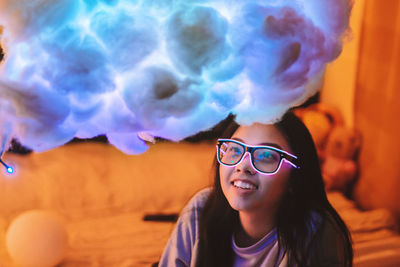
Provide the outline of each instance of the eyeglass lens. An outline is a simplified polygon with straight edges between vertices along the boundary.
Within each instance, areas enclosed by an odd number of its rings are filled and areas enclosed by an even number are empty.
[[[262,172],[269,173],[275,172],[279,165],[281,158],[280,154],[276,151],[271,149],[265,148],[256,148],[252,154],[252,160],[255,168]],[[228,165],[234,165],[238,163],[241,159],[245,151],[245,147],[237,143],[229,141],[224,141],[220,146],[218,156],[221,163]]]

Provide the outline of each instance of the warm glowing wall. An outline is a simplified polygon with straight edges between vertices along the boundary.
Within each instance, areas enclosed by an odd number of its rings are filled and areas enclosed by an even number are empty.
[[[365,0],[358,0],[354,2],[350,23],[351,31],[345,39],[345,42],[342,53],[339,58],[332,63],[328,65],[325,76],[323,89],[321,93],[321,102],[331,105],[339,109],[343,116],[346,124],[350,127],[354,125],[354,100],[356,84],[356,76],[358,64],[362,21],[364,12]]]
[[[367,209],[384,207],[395,211],[400,219],[400,156],[397,151],[400,147],[400,104],[395,100],[400,98],[400,1],[396,0],[356,0],[351,19],[352,36],[345,46],[341,55],[336,61],[328,66],[320,101],[337,107],[341,112],[347,125],[357,127],[363,133],[363,143],[360,155],[360,176],[354,191],[354,197],[361,206]]]
[[[395,210],[400,219],[400,105],[399,101],[400,97],[400,0],[367,0],[365,4],[365,12],[362,23],[362,31],[360,45],[359,61],[356,80],[354,123],[356,127],[363,132],[363,144],[360,158],[361,174],[354,192],[355,198],[362,207],[367,208],[385,207]]]

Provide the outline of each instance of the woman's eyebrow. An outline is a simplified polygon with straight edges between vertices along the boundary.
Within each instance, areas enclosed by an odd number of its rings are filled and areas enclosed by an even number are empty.
[[[271,143],[267,143],[263,142],[265,143],[261,143],[257,145],[264,146],[269,146],[274,147],[280,149],[282,149],[281,146],[277,145],[279,144]],[[245,143],[242,139],[234,137],[233,137],[230,139],[236,140],[240,142]]]

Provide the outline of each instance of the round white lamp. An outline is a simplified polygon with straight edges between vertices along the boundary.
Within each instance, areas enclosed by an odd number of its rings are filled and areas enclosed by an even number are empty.
[[[6,244],[9,254],[16,264],[22,267],[51,267],[60,263],[65,256],[68,244],[68,237],[65,225],[60,217],[53,212],[41,210],[33,210],[23,213],[13,220],[8,229],[6,235]]]

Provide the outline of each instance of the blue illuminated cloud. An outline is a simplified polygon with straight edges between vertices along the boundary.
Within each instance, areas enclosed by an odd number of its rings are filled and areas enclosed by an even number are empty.
[[[0,67],[0,153],[4,152],[13,137],[38,152],[64,144],[74,137],[89,138],[105,133],[110,142],[125,153],[141,153],[147,149],[145,143],[138,137],[139,133],[178,140],[211,127],[231,113],[236,114],[239,124],[250,124],[254,122],[270,123],[279,120],[286,110],[304,102],[319,89],[325,66],[339,56],[348,26],[352,0],[258,0],[173,0],[83,0],[79,1],[61,0],[1,0],[0,5],[0,43],[6,55]]]
[[[214,8],[208,7],[196,6],[179,10],[171,15],[167,22],[166,37],[167,41],[166,43],[168,51],[172,61],[178,69],[193,75],[202,75],[202,70],[210,66],[216,65],[227,57],[228,52],[226,40],[227,28],[227,21]]]

